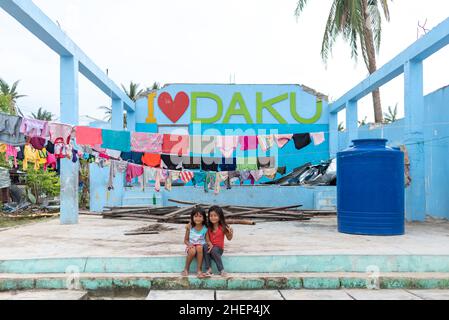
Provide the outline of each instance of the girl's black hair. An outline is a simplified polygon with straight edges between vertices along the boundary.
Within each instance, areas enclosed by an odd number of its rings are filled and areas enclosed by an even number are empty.
[[[203,225],[206,225],[207,227],[207,218],[205,210],[199,207],[194,207],[196,208],[193,208],[191,213],[190,218],[192,228],[196,226],[196,225],[194,221],[194,216],[198,213],[200,213],[203,217]]]
[[[219,225],[223,227],[224,228],[228,227],[227,226],[223,210],[221,207],[217,206],[213,206],[209,209],[208,214],[208,222],[211,226],[210,217],[211,212],[214,212],[218,214],[219,218]]]

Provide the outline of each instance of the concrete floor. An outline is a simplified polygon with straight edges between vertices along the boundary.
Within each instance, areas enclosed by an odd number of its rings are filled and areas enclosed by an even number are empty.
[[[413,291],[405,290],[381,290],[377,291],[369,290],[269,290],[247,291],[162,291],[151,290],[146,300],[189,300],[193,301],[204,300],[219,300],[244,300],[248,301],[253,300],[267,301],[278,300],[293,300],[297,301],[316,300],[449,300],[449,290],[417,290]]]
[[[234,255],[308,255],[344,254],[383,255],[449,255],[449,221],[432,221],[408,224],[406,236],[396,237],[372,237],[345,235],[337,232],[336,218],[317,218],[309,222],[287,222],[261,223],[255,226],[234,225],[235,234],[234,241],[226,243],[226,253]],[[150,222],[102,219],[94,216],[81,216],[79,225],[65,226],[60,225],[58,220],[54,220],[0,231],[0,242],[7,245],[0,246],[0,257],[5,260],[14,259],[72,257],[131,257],[184,255],[183,241],[185,229],[184,225],[172,225],[175,230],[152,235],[125,236],[123,233],[151,224]]]
[[[31,290],[29,291],[18,291],[0,292],[0,300],[87,300],[88,296],[88,292],[84,291],[57,290]]]

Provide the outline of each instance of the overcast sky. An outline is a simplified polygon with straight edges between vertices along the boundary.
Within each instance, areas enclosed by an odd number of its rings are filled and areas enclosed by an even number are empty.
[[[62,28],[102,70],[109,69],[109,75],[118,84],[127,84],[132,80],[148,87],[155,81],[162,83],[229,83],[231,74],[235,76],[236,83],[281,83],[304,84],[328,95],[333,99],[338,98],[368,75],[362,59],[357,63],[351,60],[349,48],[343,40],[339,40],[326,70],[320,56],[321,40],[331,0],[312,0],[298,22],[293,13],[297,0],[166,0],[34,0],[36,4],[54,21],[58,21]],[[59,57],[27,31],[16,21],[0,9],[0,77],[11,83],[20,79],[19,92],[28,96],[18,101],[20,106],[27,115],[41,106],[59,115]],[[449,0],[395,0],[390,6],[392,19],[390,23],[384,23],[383,41],[378,60],[379,68],[416,40],[418,23],[427,20],[426,28],[430,29],[449,17]],[[425,92],[428,93],[449,84],[449,48],[445,48],[425,63]],[[81,76],[80,85],[80,114],[103,119],[103,112],[97,108],[102,105],[110,105],[110,100]],[[399,103],[402,110],[403,98],[403,76],[382,89],[383,107]],[[359,117],[373,119],[370,97],[363,99]]]

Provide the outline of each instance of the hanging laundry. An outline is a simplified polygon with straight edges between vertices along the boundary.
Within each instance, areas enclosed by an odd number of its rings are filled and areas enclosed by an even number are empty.
[[[49,123],[48,126],[50,134],[50,141],[55,144],[58,142],[59,143],[70,144],[70,142],[72,131],[72,126],[64,124],[56,123]]]
[[[20,132],[29,137],[41,137],[45,139],[48,139],[50,134],[49,131],[48,123],[49,122],[40,120],[23,118],[21,124],[20,128]]]
[[[174,154],[182,156],[183,155],[189,155],[190,139],[190,137],[186,135],[178,135],[164,134],[163,137],[162,153],[167,154]]]
[[[28,170],[28,163],[34,163],[34,170],[39,170],[41,164],[43,165],[47,163],[47,161],[46,157],[41,157],[41,155],[38,150],[34,149],[31,145],[25,145],[24,149],[23,170],[26,171]]]
[[[100,145],[103,143],[102,134],[102,129],[83,126],[78,126],[74,128],[76,139],[76,143],[80,145],[90,145],[88,146]]]
[[[78,161],[78,151],[74,149],[72,149],[72,162],[75,163]]]
[[[190,139],[190,152],[197,155],[211,155],[215,153],[216,141],[217,137],[213,136],[209,136],[197,135],[196,136],[192,136]]]
[[[155,168],[159,168],[161,165],[161,155],[159,154],[154,154],[146,153],[141,157],[141,161],[144,165]]]
[[[121,151],[109,149],[107,149],[105,153],[107,155],[111,158],[116,159],[120,159],[121,153]]]
[[[242,186],[244,182],[248,180],[251,180],[251,184],[254,184],[254,179],[251,175],[251,172],[248,170],[243,170],[241,171],[240,172],[240,183]]]
[[[201,168],[201,157],[195,157],[187,156],[183,156],[182,163],[183,163],[183,167],[184,169],[193,170],[200,170]]]
[[[171,155],[163,154],[162,156],[161,154],[161,159],[160,163],[162,168],[164,169],[175,170],[179,170],[179,171],[183,169],[183,162],[182,164],[183,159],[184,158],[176,155]]]
[[[172,181],[176,182],[176,181],[181,179],[181,171],[170,171],[170,176],[171,174]]]
[[[103,141],[101,145],[102,148],[109,149],[118,150],[124,152],[131,152],[131,135],[129,131],[119,131],[102,129],[102,139]]]
[[[110,166],[111,162],[110,160],[103,158],[96,158],[95,160],[95,164],[96,162],[100,168],[105,168]]]
[[[258,136],[259,146],[260,144],[261,149],[265,152],[269,150],[274,146],[275,140],[274,135],[260,135],[262,136]]]
[[[229,172],[236,171],[237,167],[237,158],[223,158],[221,163],[219,166],[219,170],[223,172]]]
[[[295,144],[295,148],[298,150],[300,150],[308,146],[312,141],[311,142],[311,137],[309,133],[304,133],[306,134],[295,134],[293,135],[293,139]]]
[[[268,168],[275,168],[276,166],[276,158],[274,157],[258,157],[258,167],[259,169]]]
[[[38,150],[41,150],[46,147],[44,146],[47,144],[45,139],[41,137],[32,137],[29,142],[34,148]]]
[[[240,136],[239,139],[239,143],[242,151],[253,150],[257,150],[258,146],[258,137],[256,136]]]
[[[191,171],[185,170],[181,172],[181,180],[185,183],[187,184],[188,183],[194,178],[194,173]]]
[[[162,177],[161,176],[161,171],[163,170],[159,169],[153,169],[156,170],[155,186],[154,188],[156,192],[160,192],[161,186],[161,181]]]
[[[123,173],[127,170],[128,164],[128,163],[124,161],[120,161],[112,160],[110,166],[109,178],[108,180],[107,189],[110,191],[114,189],[113,182],[114,178],[116,177],[117,173]]]
[[[9,160],[10,157],[13,157],[14,164],[14,168],[17,168],[18,166],[17,160],[18,152],[16,148],[16,147],[9,145],[5,145],[6,149],[5,150],[5,156],[6,160]]]
[[[137,165],[132,163],[128,163],[127,165],[126,174],[126,181],[129,183],[131,183],[133,179],[142,175],[143,175],[144,171],[142,166],[141,165]]]
[[[20,132],[20,128],[22,120],[22,118],[15,116],[8,115],[0,112],[0,142],[8,145],[17,146],[22,146],[26,144],[25,136]]]
[[[215,194],[219,194],[220,192],[221,187],[221,183],[226,181],[227,179],[228,181],[229,176],[228,172],[217,172],[215,178],[215,183],[214,190]]]
[[[264,174],[263,170],[251,170],[250,173],[256,183],[257,182],[264,176]]]
[[[218,168],[219,163],[221,163],[221,158],[206,157],[202,157],[201,160],[201,170],[208,172],[217,172],[219,171]]]
[[[72,157],[72,150],[70,145],[65,143],[63,139],[64,138],[57,138],[54,142],[54,154],[57,159],[70,158]]]
[[[281,149],[293,138],[293,134],[275,134],[274,136],[277,146]]]
[[[237,149],[239,141],[239,137],[237,136],[218,136],[216,139],[216,147],[218,148],[225,158],[231,158],[233,155],[235,150]]]
[[[192,182],[195,187],[200,184],[204,182],[205,182],[207,174],[206,172],[195,172],[193,177]]]
[[[57,160],[55,156],[49,152],[47,152],[47,160],[45,165],[44,166],[44,170],[47,170],[49,166],[50,167],[54,170],[58,169],[57,168]]]
[[[237,158],[237,171],[254,170],[258,170],[257,157],[249,157],[245,158]]]
[[[0,153],[5,153],[6,151],[7,145],[5,144],[0,144]]]
[[[156,179],[157,173],[157,169],[149,167],[144,167],[143,182],[143,188],[145,191],[148,181],[155,181]]]
[[[133,132],[131,135],[131,150],[136,152],[155,153],[161,153],[162,151],[163,135],[155,133],[149,133]]]
[[[274,180],[278,172],[278,169],[276,168],[267,168],[263,169],[263,175],[269,179]]]
[[[50,141],[48,141],[45,147],[46,148],[48,152],[53,154],[55,153],[54,150],[54,144]]]
[[[122,152],[120,157],[121,157],[122,160],[136,164],[141,165],[143,164],[142,159],[142,158],[144,155],[144,153],[134,152]],[[159,161],[160,163],[160,160]]]
[[[168,175],[168,176],[165,180],[165,186],[164,184],[165,190],[166,190],[170,192],[172,191],[172,184],[173,180],[172,179],[172,175],[170,171]]]
[[[311,138],[313,141],[315,146],[321,145],[321,144],[325,142],[325,136],[324,132],[320,132],[318,133],[312,133],[310,134]]]

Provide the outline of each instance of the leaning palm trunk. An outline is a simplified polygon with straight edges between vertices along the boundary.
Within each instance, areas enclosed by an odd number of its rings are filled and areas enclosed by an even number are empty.
[[[366,62],[369,73],[372,74],[377,70],[376,55],[373,33],[371,27],[371,23],[368,11],[368,4],[367,0],[362,0],[362,5],[365,23],[363,28],[365,45],[366,49],[367,57]],[[382,110],[380,94],[380,90],[376,88],[372,93],[375,121],[377,123],[383,123],[383,114]]]

